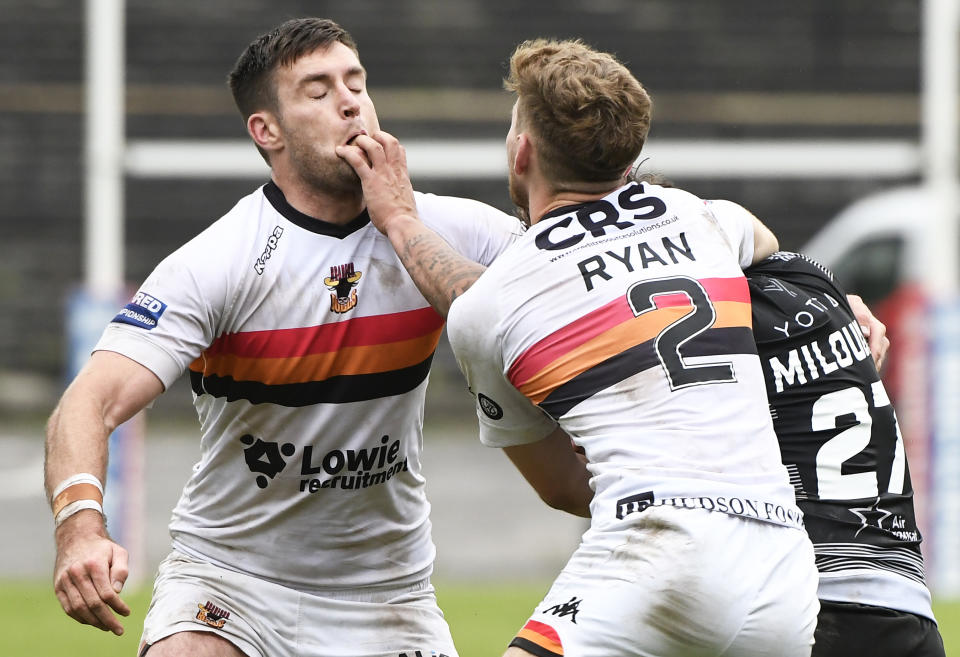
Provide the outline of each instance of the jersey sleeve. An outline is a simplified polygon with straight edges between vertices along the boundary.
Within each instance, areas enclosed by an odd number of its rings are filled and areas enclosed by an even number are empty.
[[[467,380],[469,388],[476,400],[481,442],[486,446],[499,448],[536,442],[550,434],[558,424],[516,389],[505,376],[501,346],[495,321],[491,321],[493,310],[481,283],[488,274],[484,274],[470,290],[454,301],[449,313],[447,327],[450,343],[459,365]]]
[[[706,206],[713,216],[732,249],[738,256],[741,268],[750,267],[754,256],[754,235],[755,227],[753,214],[738,204],[727,200],[705,200]]]
[[[517,219],[481,202],[460,198],[417,193],[416,198],[421,220],[440,235],[457,251],[474,262],[487,265],[522,235],[523,227]]]
[[[117,352],[139,363],[152,371],[167,389],[176,380],[213,340],[219,316],[226,304],[227,275],[210,261],[211,253],[232,253],[222,241],[219,248],[211,251],[205,248],[210,235],[208,230],[167,257],[153,270],[130,300],[106,327],[94,349]]]

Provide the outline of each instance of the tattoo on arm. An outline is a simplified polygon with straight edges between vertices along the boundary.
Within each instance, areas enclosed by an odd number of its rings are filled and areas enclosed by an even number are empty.
[[[467,290],[484,271],[485,267],[466,258],[457,252],[440,236],[429,232],[419,232],[397,246],[398,255],[420,291],[439,314],[446,317],[453,301]]]

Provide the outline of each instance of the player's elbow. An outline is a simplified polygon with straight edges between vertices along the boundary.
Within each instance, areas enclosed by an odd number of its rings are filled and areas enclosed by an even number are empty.
[[[752,264],[756,264],[765,258],[779,250],[779,243],[777,238],[774,233],[757,219],[754,216],[754,254]]]

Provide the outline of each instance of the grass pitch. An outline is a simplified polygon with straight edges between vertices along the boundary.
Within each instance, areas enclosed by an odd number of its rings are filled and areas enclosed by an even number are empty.
[[[0,654],[5,657],[134,657],[150,593],[149,587],[123,597],[133,610],[132,615],[123,621],[127,632],[121,638],[78,624],[63,614],[48,582],[0,580]],[[498,657],[548,588],[548,582],[519,584],[445,582],[437,582],[438,598],[451,626],[461,657]],[[935,603],[935,609],[948,656],[960,657],[960,601]]]

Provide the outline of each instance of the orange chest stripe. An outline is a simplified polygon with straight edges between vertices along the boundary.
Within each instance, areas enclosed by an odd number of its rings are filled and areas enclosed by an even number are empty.
[[[207,375],[228,376],[238,381],[256,381],[272,385],[325,380],[334,376],[379,373],[410,367],[424,361],[435,349],[442,331],[438,330],[424,336],[383,345],[345,347],[335,352],[319,353],[295,357],[267,358],[243,357],[230,354],[205,355],[193,363],[191,369]]]
[[[513,381],[514,385],[534,403],[540,403],[558,386],[582,373],[599,362],[636,345],[653,339],[666,327],[689,312],[689,308],[671,307],[646,313],[615,326],[564,354],[535,373],[526,382]]]
[[[553,334],[547,336],[528,349],[511,363],[507,375],[511,382],[518,386],[528,380],[547,365],[579,346],[587,343],[598,336],[622,323],[632,321],[635,317],[626,299],[621,296],[577,319]],[[744,276],[732,278],[708,278],[698,280],[715,306],[727,302],[750,303],[749,290]],[[689,300],[684,294],[664,294],[657,297],[656,303],[658,310],[673,307],[689,307]]]
[[[630,348],[656,338],[666,327],[690,313],[691,306],[670,306],[648,312],[619,324],[571,350],[547,365],[523,382],[513,382],[521,392],[535,403],[540,403],[556,388],[594,366]],[[717,319],[711,328],[751,326],[751,309],[748,303],[728,301],[714,303]]]

